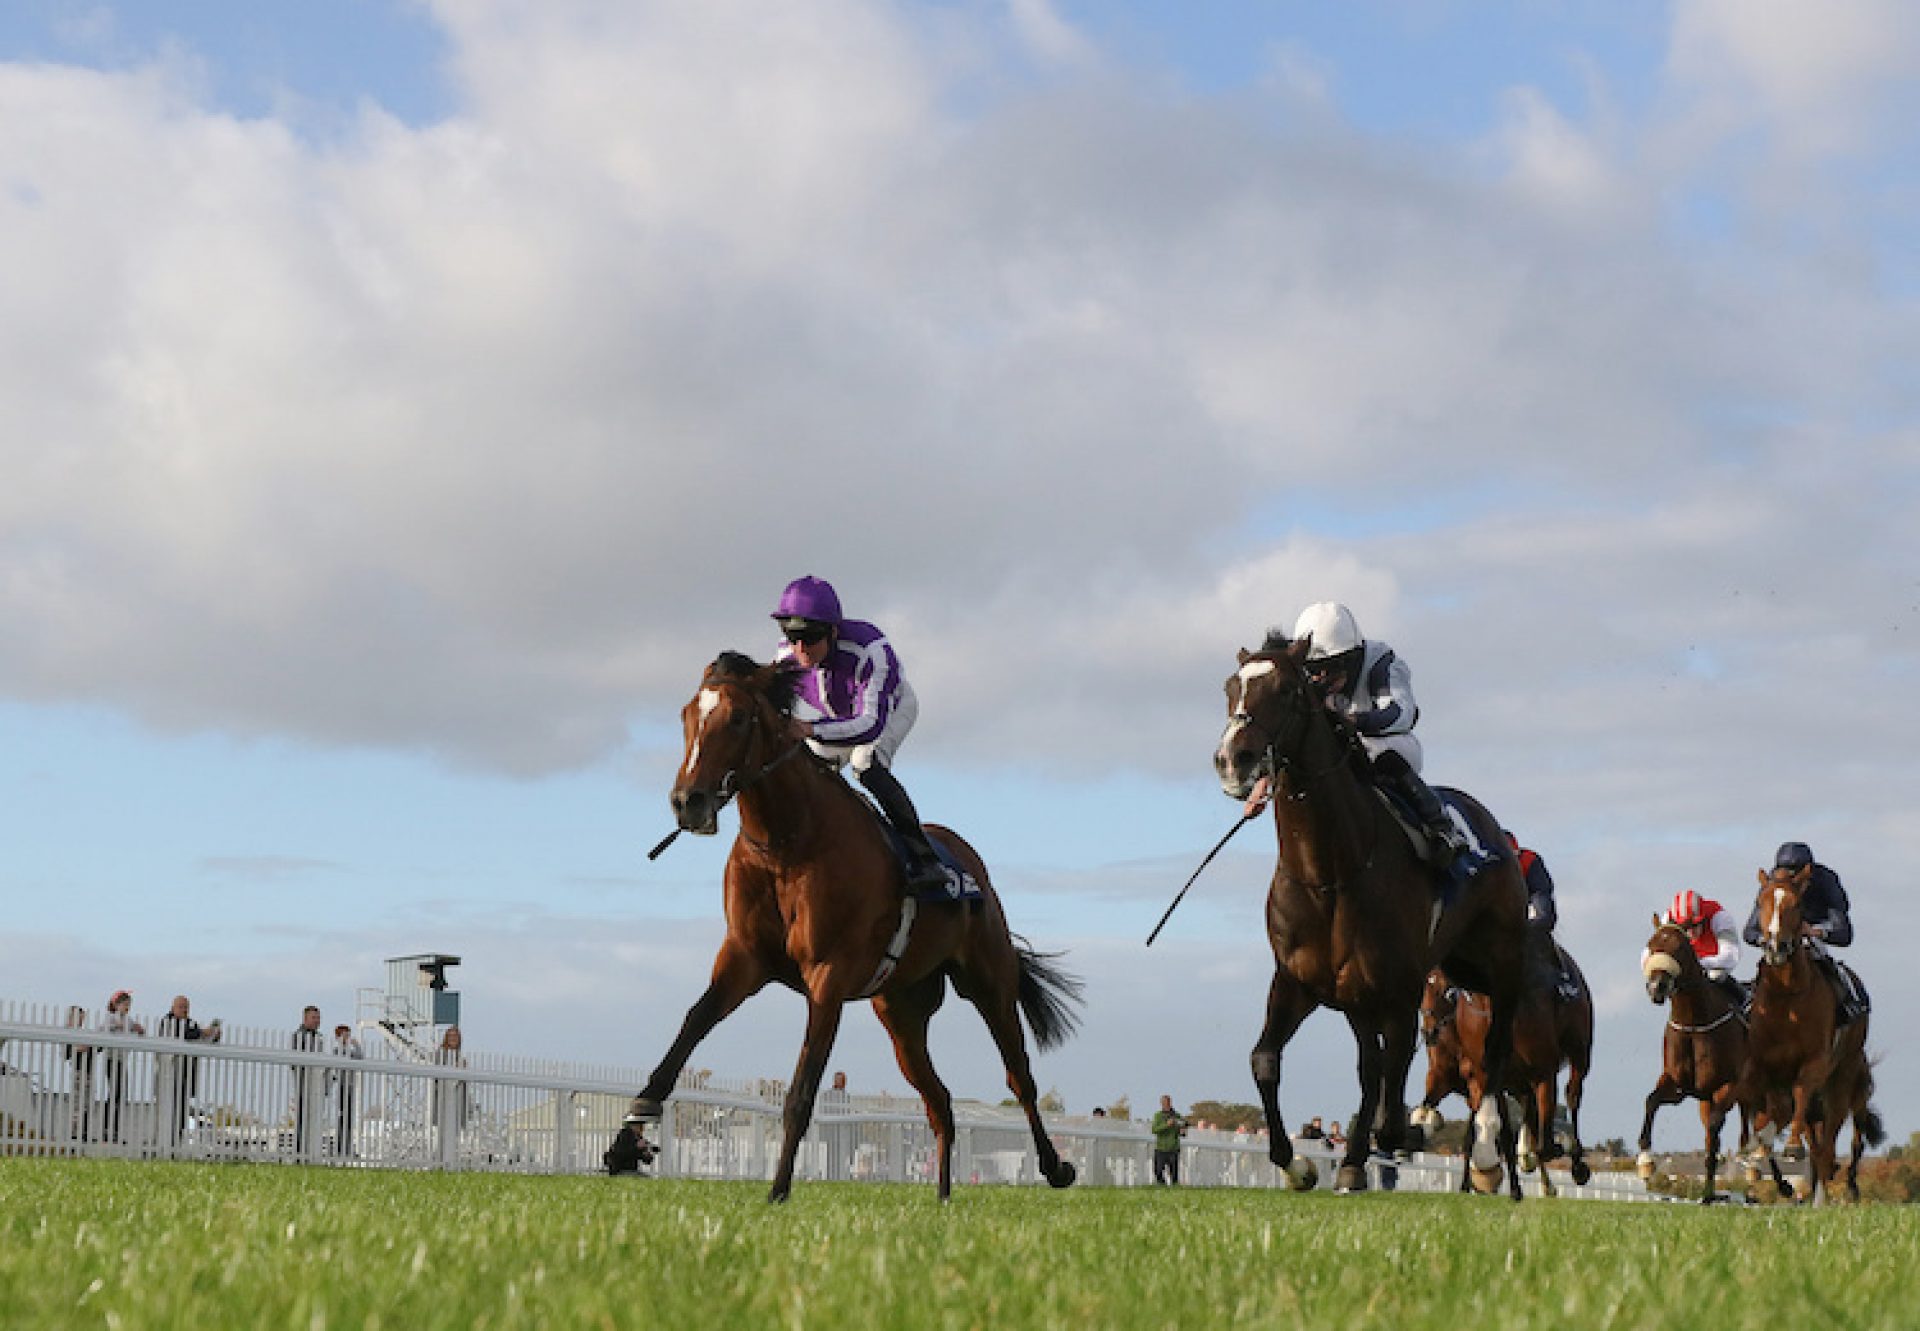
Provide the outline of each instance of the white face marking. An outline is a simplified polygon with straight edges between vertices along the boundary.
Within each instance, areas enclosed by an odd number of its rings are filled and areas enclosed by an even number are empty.
[[[1781,925],[1781,915],[1785,893],[1785,888],[1776,887],[1774,893],[1773,906],[1767,932],[1770,940],[1777,945],[1780,941]]]
[[[708,720],[720,702],[720,696],[717,690],[712,688],[704,688],[698,696],[696,705],[698,719],[694,741],[690,748],[683,771],[690,775],[698,759],[701,745],[701,736]]]

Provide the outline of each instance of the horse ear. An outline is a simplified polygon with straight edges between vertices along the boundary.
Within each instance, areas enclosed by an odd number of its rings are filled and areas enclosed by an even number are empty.
[[[1767,870],[1761,868],[1757,873],[1757,879],[1760,885],[1764,887],[1768,885],[1770,881],[1770,876]]]
[[[1252,653],[1244,648],[1238,650],[1237,661],[1239,665],[1244,666],[1249,659],[1251,659]]]
[[[1659,911],[1652,912],[1652,922],[1656,930],[1662,926],[1662,920]]]
[[[1792,879],[1797,888],[1804,889],[1811,880],[1812,864],[1802,866],[1793,872]]]
[[[1288,656],[1297,664],[1304,666],[1311,646],[1311,639],[1310,635],[1295,640],[1287,646]]]

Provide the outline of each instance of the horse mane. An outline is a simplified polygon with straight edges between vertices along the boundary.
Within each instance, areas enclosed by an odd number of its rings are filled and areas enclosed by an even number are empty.
[[[747,654],[733,650],[721,651],[707,671],[708,679],[724,682],[753,683],[766,667]],[[770,703],[783,715],[789,711],[796,692],[799,671],[791,668],[783,668],[766,677],[762,691]]]

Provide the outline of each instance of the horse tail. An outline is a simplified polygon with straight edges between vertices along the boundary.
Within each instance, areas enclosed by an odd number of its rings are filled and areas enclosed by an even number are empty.
[[[1885,1138],[1884,1124],[1878,1112],[1869,1102],[1875,1086],[1873,1075],[1873,1060],[1869,1060],[1862,1074],[1862,1082],[1858,1092],[1859,1109],[1853,1115],[1854,1126],[1860,1137],[1873,1147],[1881,1146]]]
[[[1018,967],[1018,1003],[1034,1036],[1038,1048],[1043,1051],[1056,1047],[1073,1034],[1080,1022],[1075,1010],[1083,1004],[1083,982],[1054,962],[1063,953],[1037,953],[1023,937],[1013,935]]]

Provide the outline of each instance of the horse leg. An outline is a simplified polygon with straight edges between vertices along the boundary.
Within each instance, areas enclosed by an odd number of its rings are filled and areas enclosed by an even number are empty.
[[[1503,1000],[1500,996],[1490,996],[1492,1011],[1487,1040],[1487,1080],[1489,1089],[1494,1091],[1499,1122],[1498,1143],[1502,1160],[1508,1174],[1510,1195],[1516,1203],[1524,1198],[1520,1183],[1515,1134],[1505,1095],[1498,1091],[1504,1085],[1506,1070],[1513,1057],[1513,1039],[1516,1011],[1515,999],[1510,995]]]
[[[1639,1154],[1636,1163],[1636,1169],[1642,1179],[1651,1179],[1655,1166],[1655,1160],[1651,1150],[1651,1136],[1653,1123],[1657,1110],[1662,1107],[1679,1103],[1685,1098],[1685,1094],[1671,1076],[1664,1072],[1646,1098],[1643,1122],[1638,1142]]]
[[[929,1123],[935,1137],[938,1168],[938,1198],[944,1202],[950,1198],[952,1152],[955,1127],[950,1093],[935,1071],[927,1047],[928,1024],[944,998],[945,982],[943,973],[937,972],[905,990],[874,999],[874,1010],[892,1038],[898,1063],[905,1078],[921,1095]]]
[[[1378,1027],[1357,1013],[1347,1012],[1347,1018],[1355,1038],[1357,1051],[1357,1073],[1360,1090],[1360,1102],[1352,1122],[1346,1149],[1336,1174],[1335,1187],[1339,1193],[1365,1191],[1368,1185],[1365,1167],[1375,1116],[1382,1102],[1382,1081],[1385,1060],[1382,1035]]]
[[[785,1202],[790,1194],[798,1147],[809,1126],[820,1082],[836,1036],[842,1013],[842,1004],[837,999],[824,1001],[810,992],[808,998],[809,1013],[807,1028],[792,1084],[785,1097],[783,1112],[784,1136],[779,1160],[768,1198],[772,1202]]]
[[[632,1104],[631,1115],[641,1121],[655,1121],[662,1117],[664,1104],[693,1050],[709,1032],[767,983],[765,971],[749,954],[729,941],[718,952],[709,987],[688,1011],[675,1041]]]
[[[1580,1110],[1584,1094],[1584,1080],[1588,1069],[1584,1061],[1577,1058],[1569,1062],[1565,1094],[1571,1140],[1567,1148],[1570,1159],[1570,1174],[1575,1185],[1584,1185],[1590,1181],[1592,1171],[1585,1158],[1585,1151],[1579,1128]]]
[[[1282,1050],[1315,1005],[1287,972],[1277,968],[1270,989],[1264,1026],[1251,1055],[1251,1068],[1269,1136],[1269,1160],[1286,1173],[1290,1188],[1297,1190],[1311,1189],[1318,1175],[1310,1160],[1297,1159],[1281,1118],[1277,1097]]]
[[[1536,1172],[1540,1183],[1541,1195],[1551,1197],[1556,1194],[1548,1171],[1548,1163],[1560,1154],[1553,1127],[1557,1098],[1557,1073],[1536,1080],[1531,1088],[1532,1094],[1528,1097],[1526,1121],[1522,1131],[1532,1131]]]
[[[1405,1097],[1407,1080],[1418,1041],[1417,1013],[1388,1017],[1382,1024],[1384,1063],[1383,1095],[1375,1141],[1381,1152],[1396,1153],[1405,1149],[1408,1135]]]
[[[1052,1187],[1068,1188],[1078,1176],[1074,1164],[1061,1159],[1045,1128],[1038,1105],[1037,1088],[1030,1069],[1018,1004],[1019,971],[1017,954],[1008,951],[1013,964],[1004,978],[989,986],[974,974],[955,973],[955,988],[978,1009],[1000,1053],[1007,1075],[1007,1084],[1026,1115],[1037,1153],[1039,1171]]]

